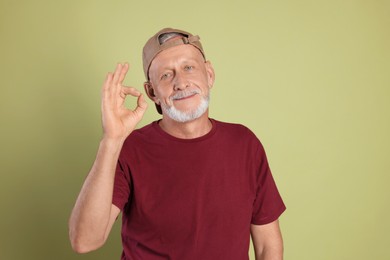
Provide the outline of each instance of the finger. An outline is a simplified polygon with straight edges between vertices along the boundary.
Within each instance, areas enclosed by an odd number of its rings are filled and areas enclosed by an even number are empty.
[[[115,85],[117,85],[118,84],[119,76],[121,72],[122,68],[122,64],[120,63],[118,63],[116,67],[116,70],[115,70],[112,83]]]
[[[141,109],[146,110],[146,109],[148,105],[145,99],[143,94],[141,94],[138,99],[137,102],[138,105]]]
[[[103,86],[103,91],[106,90],[108,90],[110,86],[112,79],[113,75],[112,73],[108,73],[106,76]]]
[[[118,77],[118,82],[115,95],[121,95],[121,90],[122,84],[129,67],[129,64],[127,63],[125,63],[122,67],[120,71],[119,78]]]
[[[113,75],[112,73],[108,73],[106,77],[105,82],[104,82],[101,95],[102,95],[102,102],[105,103],[109,100],[112,95],[111,92],[112,87],[111,86]]]
[[[135,97],[139,97],[141,94],[141,92],[135,88],[133,87],[122,87],[121,90],[121,95],[123,98],[127,95],[130,95]]]
[[[145,99],[144,100],[144,95],[141,94],[138,98],[137,102],[137,106],[135,110],[134,109],[134,113],[138,115],[140,117],[142,117],[146,110],[148,106],[148,105]]]
[[[125,77],[127,73],[129,68],[129,64],[126,62],[123,66],[120,73],[119,78],[119,84],[122,84]]]

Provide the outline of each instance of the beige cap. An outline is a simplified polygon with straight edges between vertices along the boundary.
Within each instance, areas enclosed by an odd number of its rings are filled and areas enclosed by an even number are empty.
[[[190,44],[197,48],[202,54],[204,58],[205,56],[202,46],[200,42],[200,36],[195,36],[188,32],[176,29],[168,28],[164,28],[158,32],[147,41],[143,49],[143,67],[145,76],[148,81],[149,77],[148,73],[152,61],[156,56],[157,54],[166,49],[179,45],[186,44]],[[160,41],[161,36],[168,33],[177,33],[183,35],[182,38],[166,42],[161,44]]]

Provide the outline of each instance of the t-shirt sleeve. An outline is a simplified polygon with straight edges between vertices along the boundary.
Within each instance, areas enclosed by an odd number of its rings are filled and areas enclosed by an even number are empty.
[[[124,163],[119,159],[116,168],[114,184],[113,196],[112,203],[116,206],[117,206],[122,212],[128,200],[130,195],[130,188],[131,184],[130,173],[128,168],[126,164]]]
[[[256,181],[257,188],[256,197],[254,203],[252,215],[252,219],[251,224],[262,225],[270,223],[278,219],[280,215],[284,212],[286,208],[284,203],[280,195],[272,175],[265,152],[263,147],[260,143],[259,149],[258,147],[257,157],[260,162],[258,168],[257,176]]]

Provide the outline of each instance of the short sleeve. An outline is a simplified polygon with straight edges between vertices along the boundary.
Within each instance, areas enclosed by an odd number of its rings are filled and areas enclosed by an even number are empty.
[[[259,164],[256,181],[257,188],[256,197],[254,202],[252,215],[252,219],[251,224],[262,225],[270,223],[278,219],[280,215],[284,212],[286,208],[284,203],[280,195],[275,182],[272,175],[265,152],[263,147],[261,143],[257,153],[257,160],[259,160]]]
[[[113,196],[112,203],[116,206],[122,211],[128,201],[130,194],[131,181],[130,177],[130,173],[128,167],[120,160],[119,159],[116,168],[114,184]]]

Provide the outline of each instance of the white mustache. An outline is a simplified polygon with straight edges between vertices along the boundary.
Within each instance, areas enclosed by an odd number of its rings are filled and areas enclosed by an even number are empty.
[[[195,94],[200,94],[200,91],[198,90],[194,90],[190,91],[182,91],[178,92],[173,96],[169,99],[174,100],[182,99]]]

